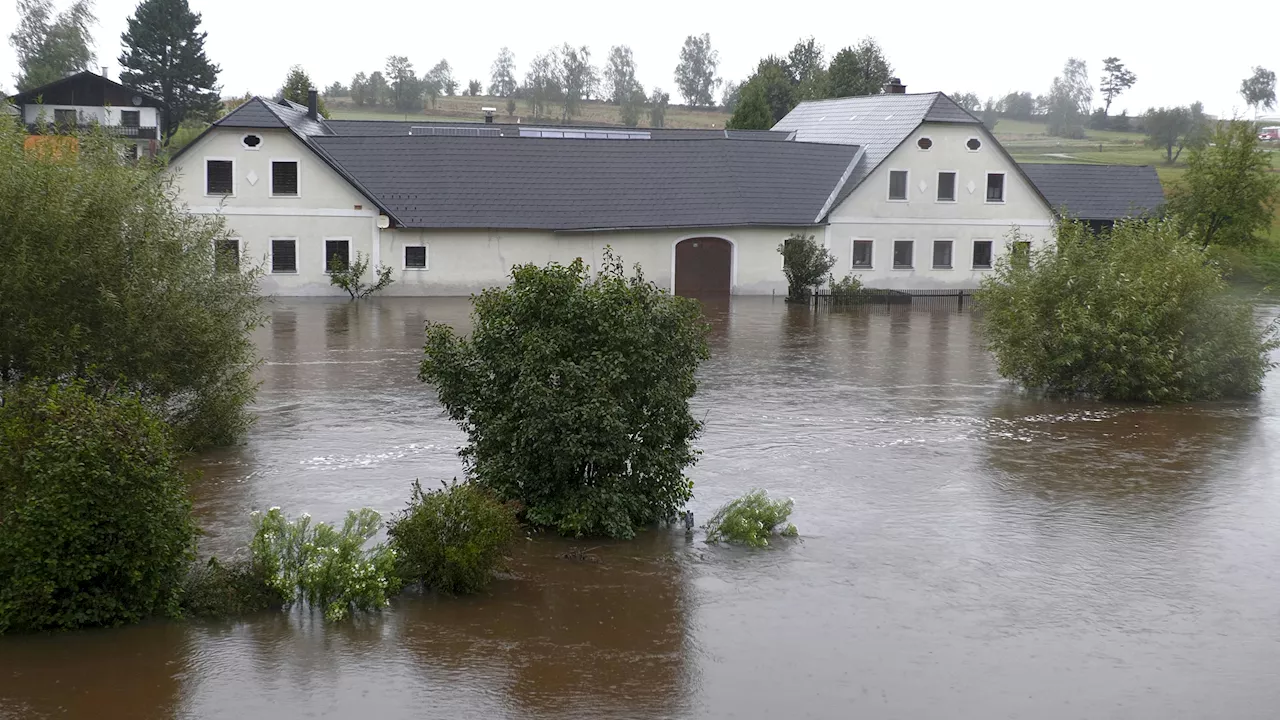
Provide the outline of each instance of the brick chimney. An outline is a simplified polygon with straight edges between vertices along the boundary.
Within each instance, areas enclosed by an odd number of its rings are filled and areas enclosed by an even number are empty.
[[[308,110],[307,114],[310,119],[316,120],[318,116],[318,93],[316,89],[308,89]]]
[[[884,86],[884,93],[889,94],[906,94],[906,85],[902,84],[899,78],[893,76]]]

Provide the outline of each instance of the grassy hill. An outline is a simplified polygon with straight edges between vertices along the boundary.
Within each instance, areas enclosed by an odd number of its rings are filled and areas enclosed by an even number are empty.
[[[386,108],[357,107],[347,98],[325,98],[332,119],[449,121],[468,122],[483,122],[483,107],[498,108],[495,118],[498,122],[547,123],[564,124],[560,120],[558,107],[553,106],[554,117],[534,118],[528,114],[528,104],[519,100],[514,114],[508,116],[506,98],[457,96],[439,98],[435,107],[416,113],[399,113]],[[667,108],[664,126],[672,128],[723,128],[730,115],[717,109],[696,109],[683,106],[672,105]],[[618,106],[598,101],[589,101],[582,104],[580,113],[572,118],[571,125],[621,125]],[[639,127],[649,127],[648,112],[643,112]]]

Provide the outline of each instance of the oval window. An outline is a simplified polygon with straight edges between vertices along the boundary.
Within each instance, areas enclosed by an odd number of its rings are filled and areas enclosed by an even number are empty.
[[[971,151],[975,151],[979,150],[982,145],[981,141],[977,138],[970,138],[966,144],[967,148]]]
[[[261,143],[261,139],[258,135],[251,134],[243,136],[242,143],[246,148],[253,149],[257,149]]]
[[[929,150],[932,146],[932,140],[927,137],[920,137],[917,142],[917,146],[922,150]]]

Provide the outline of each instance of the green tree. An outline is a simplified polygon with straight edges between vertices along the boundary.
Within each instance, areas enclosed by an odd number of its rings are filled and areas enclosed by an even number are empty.
[[[365,89],[368,104],[373,105],[385,105],[393,99],[391,93],[387,80],[381,71],[375,71],[369,74],[367,83]]]
[[[1203,252],[1182,237],[1176,223],[1161,220],[1124,221],[1099,237],[1081,223],[1060,222],[1053,247],[1032,251],[1020,262],[1001,257],[993,274],[984,280],[975,300],[983,313],[982,329],[1001,375],[1030,389],[1063,395],[1082,395],[1117,401],[1182,402],[1257,394],[1271,365],[1266,355],[1276,346],[1273,332],[1256,324],[1249,304],[1230,298],[1216,265],[1206,262]]]
[[[326,87],[323,93],[324,97],[331,98],[337,98],[349,95],[349,90],[340,81],[335,81]]]
[[[621,102],[619,110],[620,120],[624,126],[632,127],[638,126],[646,103],[646,96],[644,88],[637,81],[621,95]]]
[[[1271,172],[1270,154],[1260,143],[1251,123],[1234,120],[1219,125],[1208,142],[1191,152],[1186,173],[1170,197],[1169,206],[1187,237],[1202,247],[1213,245],[1242,248],[1256,244],[1272,224],[1278,180]]]
[[[121,40],[124,50],[118,61],[122,67],[120,77],[123,84],[139,89],[163,101],[166,106],[164,127],[165,141],[169,140],[183,122],[189,119],[212,122],[222,109],[217,78],[220,68],[208,60],[203,47],[208,33],[198,31],[202,16],[190,10],[187,0],[143,0],[129,19]]]
[[[1115,98],[1133,86],[1136,82],[1136,75],[1126,67],[1118,58],[1114,56],[1104,59],[1103,77],[1100,86],[1100,90],[1105,100],[1103,111],[1104,116],[1109,115],[1109,110]]]
[[[1035,100],[1031,92],[1010,92],[997,103],[997,110],[1003,115],[1014,119],[1029,120],[1035,114]]]
[[[836,260],[829,250],[816,242],[814,236],[797,233],[787,237],[777,248],[783,259],[783,271],[788,281],[788,300],[802,300],[809,297],[813,288],[819,286],[827,279]]]
[[[716,74],[719,62],[718,52],[712,48],[709,34],[705,33],[700,36],[691,35],[687,37],[680,52],[680,59],[675,71],[675,82],[687,105],[694,107],[714,107],[714,92],[721,82]]]
[[[635,64],[632,51],[627,45],[611,47],[603,74],[603,88],[604,96],[608,102],[621,105],[626,97],[630,97],[637,85]]]
[[[90,28],[96,21],[90,0],[77,0],[54,18],[52,0],[17,0],[18,26],[10,36],[10,42],[15,51],[20,72],[15,76],[18,92],[29,90],[61,79],[76,72],[89,69],[95,59]]]
[[[195,534],[187,492],[188,480],[165,427],[136,396],[99,391],[76,382],[49,385],[33,382],[3,388],[0,410],[0,633],[114,625],[135,622],[156,614],[176,615],[181,579],[193,555]]]
[[[721,100],[721,110],[732,115],[739,101],[740,97],[741,84],[729,81],[724,84]]]
[[[754,83],[749,81],[741,86],[740,95],[730,118],[725,126],[731,129],[754,130],[768,130],[773,126],[775,121],[769,103],[765,88],[763,83]]]
[[[477,97],[481,95],[483,91],[483,83],[478,79],[472,79],[468,81],[468,86],[465,94],[473,97]]]
[[[954,102],[962,108],[971,113],[980,113],[983,109],[983,103],[976,93],[969,92],[964,93],[955,93],[948,95]]]
[[[697,458],[692,443],[702,427],[689,411],[699,363],[708,357],[707,328],[696,300],[672,296],[639,275],[625,276],[621,262],[608,251],[594,278],[580,258],[569,265],[516,266],[509,287],[487,289],[474,301],[472,334],[464,338],[445,325],[429,323],[420,379],[436,386],[441,403],[469,437],[462,454],[471,480],[494,491],[500,499],[520,501],[527,522],[569,534],[631,537],[635,528],[669,518],[691,497],[691,483],[682,472]]]
[[[387,57],[385,68],[386,72],[385,76],[389,81],[389,90],[394,108],[401,112],[415,112],[422,109],[422,86],[415,74],[412,63],[404,56],[392,56]]]
[[[441,59],[423,78],[426,93],[431,102],[432,108],[436,107],[438,97],[442,95],[451,96],[455,94],[457,83],[453,76],[452,68],[446,59]]]
[[[785,61],[775,56],[770,56],[760,61],[755,72],[743,84],[738,105],[729,122],[730,127],[741,129],[767,129],[780,120],[797,104],[796,87]],[[762,123],[760,109],[761,97],[767,106],[770,118],[766,126]]]
[[[257,388],[253,375],[258,362],[249,333],[263,322],[255,268],[233,273],[214,272],[217,244],[228,239],[222,218],[190,214],[173,202],[168,178],[146,164],[122,163],[119,145],[98,134],[80,136],[78,153],[37,153],[24,150],[24,133],[10,123],[0,124],[0,242],[10,255],[0,269],[0,390],[24,378],[80,378],[104,392],[110,388],[140,393],[147,405],[175,426],[180,445],[190,447],[234,442],[250,422],[245,409]]]
[[[279,96],[290,101],[306,106],[309,101],[309,92],[316,87],[309,76],[300,65],[294,65],[290,69],[279,91]],[[323,98],[317,97],[317,112],[326,119],[330,116]]]
[[[656,128],[661,128],[665,126],[665,116],[669,103],[669,95],[661,90],[661,88],[655,88],[649,98],[649,114],[650,126]]]
[[[1249,107],[1253,108],[1256,117],[1260,108],[1270,110],[1275,107],[1276,99],[1275,87],[1277,82],[1275,73],[1260,66],[1255,66],[1251,75],[1242,82],[1240,92]]]
[[[1201,148],[1208,140],[1210,124],[1203,111],[1203,103],[1197,102],[1188,107],[1154,108],[1148,110],[1142,121],[1147,135],[1146,144],[1150,147],[1166,150],[1166,162],[1171,164],[1177,161],[1184,148]]]
[[[368,76],[363,72],[358,72],[352,79],[350,85],[350,97],[357,107],[363,107],[369,100],[369,89],[368,91],[369,80]]]
[[[883,51],[873,38],[868,37],[860,41],[858,45],[844,48],[833,57],[828,72],[828,97],[844,97],[879,94],[892,75],[892,68]]]
[[[374,272],[375,278],[372,283],[365,283],[364,277],[369,269],[369,262],[362,252],[357,252],[354,260],[348,263],[342,258],[336,255],[330,258],[328,263],[330,284],[347,292],[352,300],[360,299],[381,291],[393,283],[392,268],[381,264],[377,265]]]
[[[530,114],[536,118],[547,114],[551,103],[560,97],[560,89],[557,70],[557,61],[553,53],[545,53],[534,57],[530,64],[526,76],[523,94],[529,106]]]
[[[585,46],[576,49],[566,42],[555,55],[557,59],[556,71],[563,107],[562,120],[567,121],[581,112],[581,103],[596,94],[599,82],[599,74],[590,62],[590,49]]]
[[[786,58],[786,65],[795,88],[795,96],[797,101],[821,99],[828,97],[828,80],[823,47],[811,36],[806,40],[798,41]]]
[[[489,87],[489,94],[493,96],[508,98],[512,96],[518,89],[515,73],[516,68],[514,55],[508,47],[503,47],[491,67],[491,83]]]
[[[478,592],[490,583],[495,571],[502,566],[507,552],[519,534],[519,524],[511,506],[496,499],[491,492],[475,483],[454,483],[425,493],[415,480],[409,506],[403,513],[393,517],[388,527],[389,547],[394,550],[399,576],[408,584],[418,584],[428,590],[458,594]]]

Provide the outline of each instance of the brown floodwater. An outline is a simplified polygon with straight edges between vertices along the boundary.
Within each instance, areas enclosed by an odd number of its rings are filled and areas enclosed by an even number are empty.
[[[1257,401],[1157,407],[1043,400],[1025,396],[998,379],[977,335],[978,318],[950,307],[813,313],[769,299],[742,298],[710,307],[713,357],[703,368],[694,410],[706,422],[692,508],[701,523],[724,501],[755,486],[795,499],[800,538],[760,551],[711,547],[679,530],[650,530],[631,542],[575,542],[541,536],[521,541],[507,575],[478,597],[404,596],[384,612],[335,626],[298,611],[231,622],[156,622],[120,629],[0,638],[0,718],[766,718],[1273,718],[1280,701],[1280,379],[1273,377]],[[432,390],[415,380],[424,320],[468,326],[465,299],[376,299],[360,303],[277,300],[256,339],[265,359],[255,427],[244,446],[203,455],[194,496],[207,551],[229,552],[248,540],[251,511],[275,505],[330,521],[361,505],[389,514],[403,506],[415,477],[428,485],[462,474],[456,451],[464,436],[441,412]],[[560,558],[573,547],[589,550],[596,562]]]

